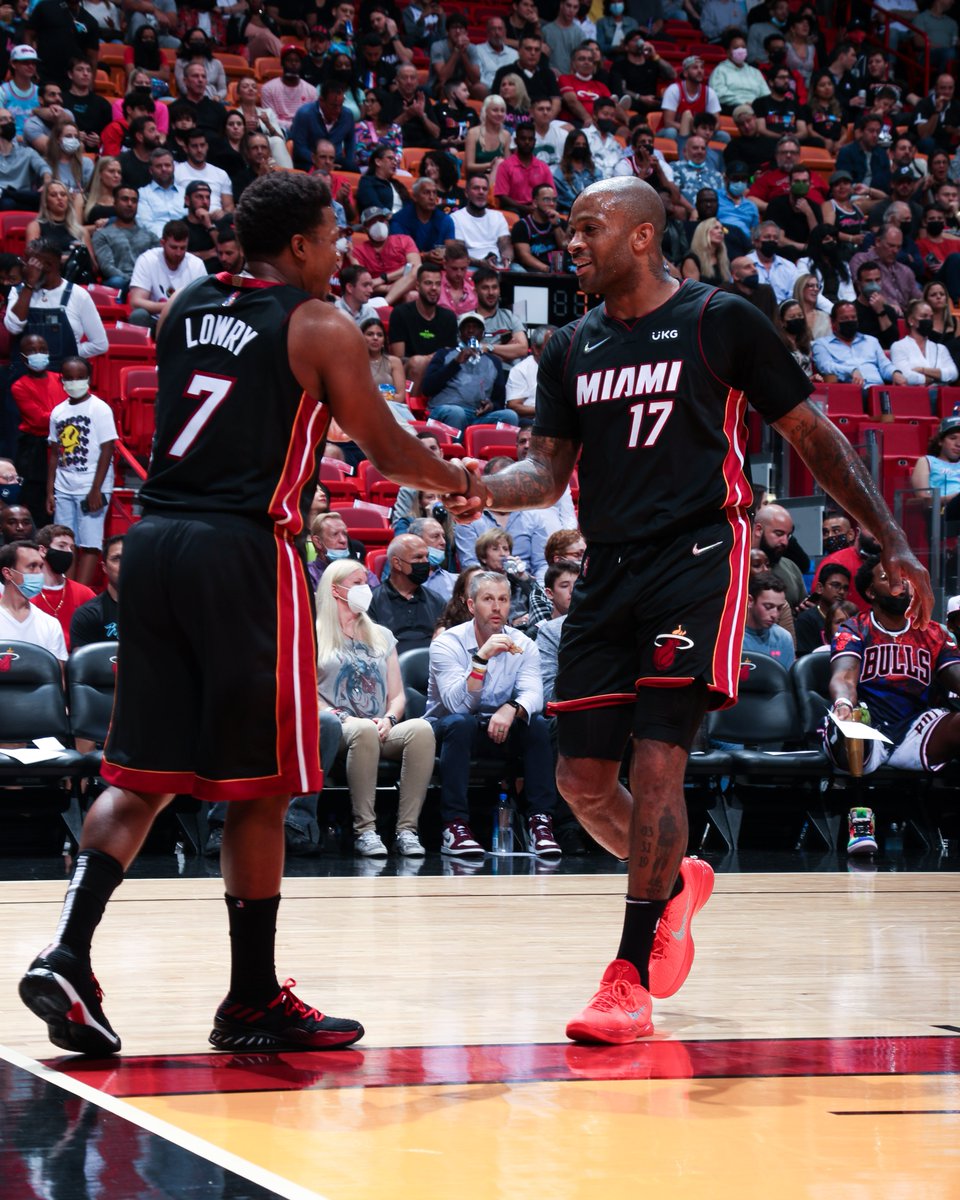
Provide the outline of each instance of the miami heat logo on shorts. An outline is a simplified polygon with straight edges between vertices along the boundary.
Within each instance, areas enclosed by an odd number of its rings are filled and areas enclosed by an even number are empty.
[[[695,643],[687,636],[682,624],[668,634],[658,634],[654,641],[655,649],[653,655],[653,664],[658,671],[668,671],[673,665],[678,651],[690,649]]]

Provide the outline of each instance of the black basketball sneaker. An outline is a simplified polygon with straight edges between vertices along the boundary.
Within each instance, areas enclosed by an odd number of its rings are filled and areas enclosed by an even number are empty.
[[[259,1050],[264,1051],[341,1049],[352,1044],[363,1036],[364,1028],[359,1022],[327,1016],[308,1006],[292,993],[297,981],[289,979],[284,982],[277,996],[265,1007],[252,1006],[227,996],[218,1008],[209,1041],[217,1049],[247,1051]]]
[[[51,1042],[58,1047],[90,1056],[112,1055],[120,1051],[121,1040],[112,1028],[101,1007],[103,993],[88,961],[80,959],[64,945],[50,945],[35,959],[19,984],[19,994],[25,1005],[46,1023]]]

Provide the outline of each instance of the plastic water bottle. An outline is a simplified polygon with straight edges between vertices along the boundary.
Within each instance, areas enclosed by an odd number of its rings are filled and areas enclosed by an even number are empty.
[[[506,792],[500,792],[494,818],[492,845],[492,853],[500,855],[508,855],[512,849],[512,811],[509,805]]]

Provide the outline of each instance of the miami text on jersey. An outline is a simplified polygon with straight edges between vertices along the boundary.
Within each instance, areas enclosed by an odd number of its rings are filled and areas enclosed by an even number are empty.
[[[199,332],[194,334],[193,317],[186,317],[184,321],[185,342],[189,349],[199,345],[213,344],[238,356],[248,343],[258,336],[258,332],[245,322],[234,316],[204,314],[200,321]]]
[[[677,391],[683,364],[681,360],[668,360],[655,363],[644,363],[637,365],[578,374],[576,382],[576,404],[580,407],[598,402],[617,400],[622,398]]]

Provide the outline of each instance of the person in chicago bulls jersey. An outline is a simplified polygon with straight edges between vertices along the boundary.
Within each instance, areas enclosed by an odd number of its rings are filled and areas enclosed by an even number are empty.
[[[207,276],[175,294],[158,323],[156,432],[148,477],[140,492],[144,517],[126,536],[118,618],[123,631],[113,718],[100,771],[108,786],[87,813],[75,869],[53,944],[34,960],[20,984],[21,999],[46,1022],[53,1044],[89,1055],[115,1054],[121,1044],[104,1013],[90,963],[90,943],[107,902],[139,850],[156,816],[178,792],[229,803],[223,834],[222,866],[230,926],[231,980],[209,1040],[220,1049],[321,1049],[349,1045],[364,1034],[360,1022],[324,1016],[277,982],[274,944],[284,846],[283,820],[291,793],[317,792],[321,786],[315,637],[306,571],[296,544],[314,494],[325,433],[331,418],[391,477],[414,488],[482,495],[482,487],[464,467],[437,458],[399,427],[371,381],[366,344],[353,322],[323,301],[336,260],[337,227],[327,186],[315,177],[280,172],[258,179],[245,192],[235,222],[251,274]]]
[[[891,739],[892,744],[866,741],[862,773],[870,773],[884,764],[905,769],[937,771],[960,753],[960,715],[944,706],[948,691],[960,691],[960,652],[953,635],[934,622],[919,630],[907,615],[908,593],[892,594],[888,576],[879,557],[867,559],[856,573],[857,591],[870,603],[870,609],[843,624],[833,640],[830,690],[835,716],[844,721],[861,702],[868,707],[872,724]],[[838,768],[848,770],[846,740],[832,721],[825,726],[825,744],[828,753]]]
[[[658,193],[637,178],[614,178],[586,188],[572,207],[569,251],[583,290],[604,296],[604,303],[553,336],[541,359],[533,438],[527,459],[483,480],[489,507],[499,510],[550,505],[561,495],[576,464],[580,483],[580,525],[588,546],[561,639],[554,705],[559,739],[558,786],[587,831],[615,854],[629,860],[627,902],[620,946],[591,1002],[566,1028],[573,1040],[627,1043],[652,1032],[651,996],[670,996],[681,986],[692,964],[691,919],[710,896],[714,880],[707,864],[684,856],[688,833],[682,783],[690,744],[707,709],[736,702],[748,583],[750,541],[747,511],[752,501],[745,445],[747,400],[796,448],[824,488],[880,538],[893,591],[906,579],[913,585],[912,616],[923,629],[933,605],[929,581],[851,446],[807,399],[810,388],[768,321],[743,299],[688,280],[679,285],[667,272],[660,246],[666,218]],[[464,520],[477,511],[481,501],[450,497],[450,507]],[[632,738],[629,790],[619,784],[620,761]]]

